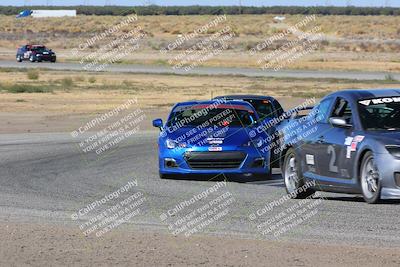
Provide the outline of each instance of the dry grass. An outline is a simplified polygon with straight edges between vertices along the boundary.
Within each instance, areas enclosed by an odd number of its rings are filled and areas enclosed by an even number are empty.
[[[386,84],[381,81],[366,81],[315,79],[286,79],[221,76],[190,76],[102,73],[90,74],[84,80],[75,78],[81,74],[76,72],[41,71],[41,78],[38,85],[54,88],[50,93],[11,93],[4,91],[0,92],[0,112],[33,112],[37,111],[54,114],[60,113],[65,114],[81,114],[101,112],[112,108],[130,98],[138,97],[140,107],[167,110],[176,102],[197,99],[209,99],[214,96],[228,94],[251,94],[272,95],[279,99],[316,97],[321,97],[332,91],[350,88],[391,88],[400,87],[400,82],[394,81],[386,81]],[[0,84],[7,85],[17,84],[22,85],[30,82],[23,72],[10,72],[6,73],[0,72]],[[65,80],[73,80],[68,89],[59,85]],[[88,81],[91,77],[95,77],[97,81],[93,84]]]
[[[122,21],[126,17],[114,16],[78,16],[74,18],[44,18],[40,19],[28,18],[16,20],[15,17],[0,15],[0,32],[5,33],[19,34],[34,33],[46,33],[55,34],[59,33],[84,34],[96,33],[101,32]],[[318,16],[316,22],[310,23],[308,27],[320,25],[324,33],[341,37],[346,37],[358,39],[363,37],[381,39],[396,39],[400,38],[400,32],[397,27],[400,23],[400,17],[392,16]],[[135,25],[139,25],[153,36],[173,36],[180,34],[188,33],[212,20],[216,16],[204,15],[202,16],[147,16],[139,17],[138,22],[122,28],[122,32],[128,32]],[[239,35],[263,37],[280,31],[277,23],[272,22],[274,15],[238,15],[234,16],[228,16],[227,22],[221,24],[214,28],[210,29],[208,33],[212,33],[216,29],[221,29],[227,24],[233,27]],[[302,20],[306,16],[302,15],[288,15],[285,22],[292,25]]]
[[[397,27],[400,23],[400,17],[390,16],[318,16],[316,21],[308,24],[301,30],[309,30],[314,26],[319,25],[327,38],[317,50],[284,67],[290,69],[319,69],[342,70],[389,71],[400,72],[400,31]],[[74,18],[55,18],[37,19],[33,18],[17,19],[11,16],[0,16],[0,60],[9,60],[14,59],[16,46],[26,43],[43,43],[56,50],[59,61],[77,61],[81,58],[72,56],[71,49],[76,48],[86,40],[121,22],[126,17],[112,16],[78,16]],[[165,54],[160,53],[159,49],[174,41],[181,34],[187,34],[214,19],[216,16],[145,16],[139,18],[137,22],[128,25],[112,36],[96,42],[87,52],[94,51],[113,40],[118,36],[139,26],[144,30],[147,35],[146,39],[140,44],[140,49],[123,58],[120,63],[168,65],[168,60],[178,55],[182,51],[176,51]],[[206,33],[201,35],[197,41],[228,25],[233,29],[236,34],[231,43],[229,49],[199,65],[206,66],[241,67],[258,67],[257,62],[259,56],[249,56],[248,50],[267,38],[282,31],[289,25],[293,25],[304,19],[305,15],[297,15],[287,16],[286,24],[273,23],[273,15],[238,15],[227,17],[227,21],[220,24]],[[181,48],[186,48],[193,44],[194,40],[184,43]]]
[[[77,47],[82,41],[106,30],[122,21],[125,17],[113,16],[78,16],[74,18],[48,18],[38,19],[32,18],[16,19],[12,16],[0,16],[0,32],[2,36],[0,46],[6,47],[19,45],[23,41],[35,41],[44,42],[57,49],[67,49]],[[400,38],[400,31],[397,27],[400,23],[400,17],[390,16],[318,16],[316,21],[308,24],[301,30],[309,30],[314,26],[318,25],[322,27],[322,32],[332,38],[343,38],[347,40],[365,40],[365,44],[347,44],[347,49],[360,49],[364,51],[383,49],[389,51],[397,50],[399,45],[387,44],[381,44],[377,45],[367,41],[372,39],[379,40],[396,40]],[[141,27],[148,35],[147,49],[158,49],[162,43],[172,41],[180,34],[187,34],[214,19],[216,16],[149,16],[139,17],[138,21],[124,27],[110,39],[103,40],[106,42],[115,37],[131,30],[137,26]],[[274,15],[238,15],[227,17],[227,21],[212,28],[201,36],[206,36],[229,25],[237,35],[234,47],[244,50],[256,43],[272,35],[281,32],[286,26],[272,22]],[[303,19],[305,15],[288,15],[285,23],[292,26]],[[331,43],[329,47],[343,50],[343,45]],[[100,41],[92,47],[95,49],[102,45]]]

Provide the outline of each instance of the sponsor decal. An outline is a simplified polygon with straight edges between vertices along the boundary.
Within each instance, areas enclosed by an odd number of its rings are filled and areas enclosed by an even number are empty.
[[[306,154],[306,163],[309,165],[315,165],[314,155]]]
[[[345,144],[347,146],[351,145],[352,141],[353,141],[353,137],[346,137],[344,145]]]
[[[372,105],[383,104],[387,103],[400,102],[400,97],[387,97],[385,98],[380,98],[365,100],[359,101],[359,103],[363,105],[368,106],[372,104]]]
[[[351,148],[350,146],[347,146],[346,157],[348,159],[352,158],[351,157],[351,151],[352,153]]]
[[[353,152],[357,150],[357,148],[358,144],[364,140],[365,136],[359,135],[358,135],[354,137],[350,145],[350,146],[347,147],[347,153],[346,157],[349,158],[351,158],[351,152]],[[350,153],[349,151],[350,148]]]
[[[350,147],[351,147],[351,152],[356,151],[358,143],[353,141]]]
[[[208,150],[212,152],[222,151],[222,147],[209,147]]]
[[[365,136],[358,135],[354,138],[354,142],[358,142],[356,143],[361,142],[364,140]]]
[[[224,138],[207,138],[207,142],[212,145],[218,145],[223,143]]]

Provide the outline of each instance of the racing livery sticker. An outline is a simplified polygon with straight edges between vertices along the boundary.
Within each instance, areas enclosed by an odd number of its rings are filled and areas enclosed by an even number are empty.
[[[345,144],[347,146],[351,145],[352,141],[353,141],[353,137],[346,137],[344,145]]]
[[[351,150],[352,152],[357,150],[358,143],[362,142],[364,140],[365,136],[358,135],[355,137],[354,138],[351,144]]]
[[[351,148],[351,146],[347,146],[346,157],[348,159],[352,158],[351,157],[351,151],[352,153]]]
[[[314,155],[306,154],[306,163],[309,165],[315,165]]]
[[[365,100],[359,101],[359,103],[363,105],[368,106],[372,104],[374,105],[378,104],[382,104],[396,102],[400,102],[400,97],[388,97],[384,98],[380,98]]]
[[[365,137],[366,136],[358,135],[354,138],[354,142],[357,142],[358,143],[363,141]]]

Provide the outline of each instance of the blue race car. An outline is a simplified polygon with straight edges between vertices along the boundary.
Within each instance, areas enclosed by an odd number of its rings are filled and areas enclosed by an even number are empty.
[[[280,103],[274,98],[270,96],[252,95],[227,95],[225,96],[219,96],[214,98],[214,100],[218,99],[235,100],[241,100],[250,103],[255,109],[258,115],[261,120],[269,120],[274,118],[278,118],[283,115],[284,115],[284,111]]]
[[[247,102],[251,104],[255,109],[260,120],[260,125],[257,129],[257,131],[264,131],[269,137],[268,143],[270,143],[270,146],[264,148],[271,150],[270,157],[270,166],[274,168],[279,168],[280,158],[279,148],[281,147],[281,142],[279,133],[282,128],[284,128],[288,120],[292,115],[292,114],[302,110],[309,109],[313,108],[309,106],[305,107],[298,106],[291,110],[288,110],[285,112],[280,103],[275,98],[271,96],[253,95],[227,95],[223,96],[219,96],[214,98],[214,100],[220,99],[233,100],[239,100]]]
[[[383,89],[379,90],[347,90],[334,93],[323,98],[318,106],[313,109],[308,116],[289,122],[293,125],[284,131],[285,145],[282,150],[282,158],[281,167],[287,192],[294,198],[301,198],[309,196],[316,190],[336,192],[362,194],[365,201],[369,203],[376,203],[383,199],[400,199],[400,89]]]
[[[159,172],[161,178],[173,178],[193,176],[199,176],[204,177],[208,176],[215,177],[221,175],[237,180],[269,179],[271,175],[271,169],[269,165],[269,150],[263,148],[267,143],[267,135],[263,133],[255,135],[254,130],[258,125],[259,118],[253,106],[243,101],[227,101],[223,99],[209,101],[195,102],[184,102],[176,104],[173,108],[165,125],[160,118],[153,121],[153,126],[160,128],[161,132],[158,142],[159,148]]]

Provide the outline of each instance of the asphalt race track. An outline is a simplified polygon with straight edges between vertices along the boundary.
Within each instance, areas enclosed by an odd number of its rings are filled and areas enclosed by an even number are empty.
[[[369,72],[347,71],[328,71],[320,70],[316,71],[310,70],[282,70],[278,71],[246,68],[234,68],[212,67],[198,67],[189,71],[175,70],[167,66],[143,65],[119,64],[121,65],[114,64],[104,69],[104,71],[114,72],[129,73],[169,74],[212,75],[240,75],[252,77],[266,77],[289,78],[324,78],[345,79],[368,80],[384,80],[388,73],[382,72]],[[19,63],[15,61],[0,61],[0,68],[44,68],[58,70],[63,70],[80,71],[84,70],[82,65],[78,63],[35,63],[25,62]],[[400,74],[392,73],[392,78],[400,80]]]
[[[167,225],[160,220],[160,216],[180,202],[214,185],[216,182],[191,180],[161,180],[158,176],[156,146],[157,132],[139,132],[100,157],[94,153],[83,153],[78,146],[79,139],[74,139],[68,133],[44,134],[22,134],[0,135],[0,220],[5,221],[76,224],[77,229],[79,222],[71,220],[71,215],[88,204],[118,189],[132,179],[137,179],[138,188],[146,197],[146,203],[142,212],[123,227],[150,229],[168,232]],[[387,203],[376,205],[368,205],[358,196],[326,193],[322,193],[320,197],[310,200],[311,204],[320,201],[315,215],[279,237],[279,239],[292,240],[378,246],[383,245],[400,245],[400,205],[396,203]],[[274,239],[274,235],[262,235],[257,229],[257,225],[262,222],[260,217],[251,222],[249,215],[262,208],[267,204],[284,196],[285,194],[280,175],[276,172],[273,181],[244,183],[228,182],[226,188],[232,195],[235,200],[227,215],[201,232],[212,234],[229,234],[247,238]],[[299,204],[299,200],[287,200],[280,206],[264,215],[271,218],[283,209]]]

